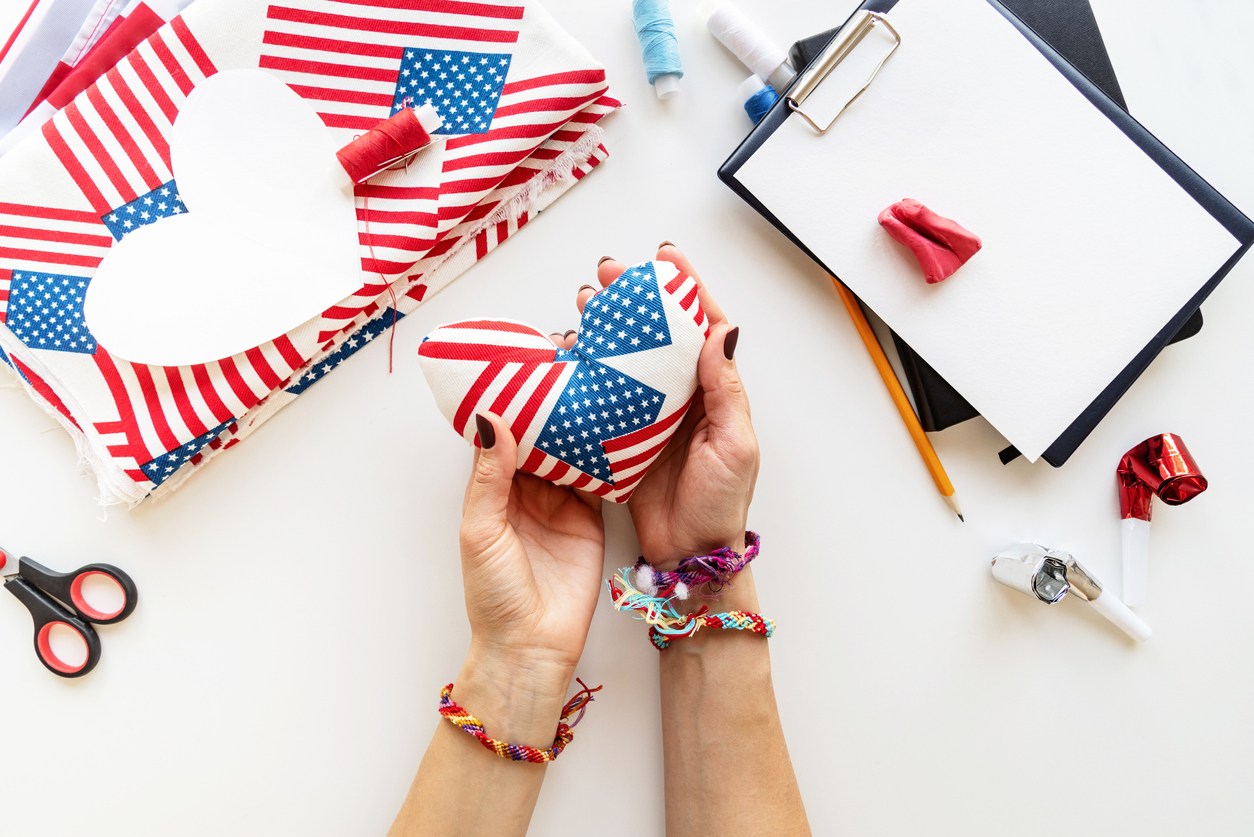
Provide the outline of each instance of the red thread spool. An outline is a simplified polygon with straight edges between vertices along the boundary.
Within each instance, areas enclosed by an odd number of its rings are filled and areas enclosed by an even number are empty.
[[[433,140],[429,132],[437,129],[441,123],[433,108],[424,105],[422,115],[406,107],[338,151],[336,157],[354,184],[359,184],[382,171],[400,163]],[[429,127],[424,127],[425,121]]]

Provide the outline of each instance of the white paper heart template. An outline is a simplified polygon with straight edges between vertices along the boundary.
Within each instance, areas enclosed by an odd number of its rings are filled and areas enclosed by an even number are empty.
[[[425,339],[419,351],[422,368],[442,413],[466,440],[477,444],[474,414],[488,410],[508,420],[518,445],[519,468],[551,481],[590,491],[615,502],[625,502],[676,431],[697,386],[697,360],[709,328],[699,301],[697,281],[668,262],[656,261],[633,267],[590,299],[584,309],[578,339],[571,351],[558,349],[537,329],[509,320],[470,320],[441,326]]]
[[[327,129],[309,105],[276,78],[256,70],[241,69],[215,74],[194,88],[171,130],[171,169],[187,214],[168,217],[124,236],[101,262],[88,288],[84,312],[87,325],[101,346],[132,362],[168,366],[202,363],[233,355],[276,338],[355,292],[362,283],[354,198],[331,180],[336,145]]]

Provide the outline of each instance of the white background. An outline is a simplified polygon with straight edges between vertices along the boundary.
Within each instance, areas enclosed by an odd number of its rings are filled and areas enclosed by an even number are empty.
[[[764,460],[750,523],[765,536],[756,575],[764,611],[780,624],[771,646],[781,714],[815,834],[1249,834],[1254,828],[1254,613],[1248,604],[1254,576],[1245,524],[1250,508],[1254,261],[1242,262],[1204,307],[1206,325],[1199,337],[1167,349],[1064,468],[997,461],[1002,439],[979,419],[933,436],[968,514],[960,525],[939,498],[827,278],[715,179],[715,169],[749,128],[734,89],[748,73],[696,24],[693,0],[674,1],[687,73],[679,101],[659,103],[645,83],[626,4],[549,0],[551,13],[607,65],[614,92],[629,105],[610,121],[611,158],[517,237],[405,320],[395,339],[396,372],[387,374],[386,341],[377,342],[163,502],[101,519],[92,479],[80,475],[72,442],[18,389],[0,389],[0,538],[6,547],[63,570],[95,559],[118,563],[135,577],[143,599],[130,620],[102,630],[103,662],[80,682],[53,677],[35,660],[25,608],[0,597],[0,833],[6,837],[69,835],[382,835],[392,820],[435,725],[437,690],[455,676],[468,643],[455,536],[469,453],[437,411],[416,363],[419,340],[438,323],[478,314],[514,318],[559,331],[578,325],[572,297],[602,254],[639,262],[665,237],[684,247],[742,334],[737,357],[752,399]],[[1254,210],[1254,5],[1231,1],[1096,0],[1092,1],[1131,112],[1243,210]],[[532,834],[660,835],[663,787],[655,656],[642,628],[601,600],[578,675],[606,687],[547,779]],[[1113,587],[1118,586],[1118,518],[1113,469],[1127,447],[1164,430],[1182,434],[1210,479],[1211,490],[1187,506],[1155,510],[1149,604],[1139,610],[1156,634],[1137,647],[1079,600],[1047,608],[992,581],[987,560],[1003,544],[1029,538],[1070,550]],[[831,2],[740,2],[781,44],[839,23],[849,10]],[[637,547],[624,509],[609,508],[607,571],[633,561]],[[26,0],[3,0],[5,19],[20,17]]]

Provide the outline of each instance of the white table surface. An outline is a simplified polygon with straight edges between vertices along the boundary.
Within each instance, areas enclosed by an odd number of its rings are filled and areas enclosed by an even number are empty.
[[[405,320],[396,337],[394,374],[387,373],[386,345],[373,345],[163,502],[104,518],[68,438],[18,389],[0,389],[0,536],[7,547],[64,570],[93,559],[116,562],[135,576],[143,601],[128,621],[102,630],[103,662],[81,682],[55,678],[35,661],[25,609],[0,598],[0,834],[10,837],[69,835],[372,835],[386,832],[436,724],[437,689],[454,677],[468,644],[455,535],[470,455],[437,411],[416,363],[419,340],[438,323],[473,315],[505,315],[559,331],[578,325],[572,297],[602,254],[644,261],[663,237],[684,247],[742,333],[737,357],[752,400],[764,460],[750,523],[765,536],[756,574],[764,611],[780,623],[771,647],[780,713],[815,834],[1224,835],[1254,832],[1254,617],[1248,521],[1251,507],[1254,261],[1244,260],[1207,302],[1202,335],[1166,350],[1064,468],[997,461],[1001,438],[981,419],[933,435],[968,515],[960,525],[939,498],[827,278],[716,179],[715,170],[749,127],[734,91],[747,72],[695,23],[695,0],[674,0],[687,74],[681,100],[661,104],[645,84],[626,4],[549,0],[549,10],[607,66],[614,92],[629,105],[609,122],[611,159],[508,244]],[[1240,208],[1254,211],[1254,3],[1152,0],[1092,0],[1131,112]],[[655,652],[639,626],[601,599],[578,675],[605,688],[547,780],[531,828],[538,835],[661,835],[663,785]],[[1138,647],[1077,599],[1049,609],[992,581],[988,558],[1004,544],[1030,538],[1069,549],[1117,590],[1119,529],[1113,471],[1120,454],[1149,434],[1180,432],[1210,478],[1211,490],[1188,506],[1155,511],[1149,604],[1139,610],[1156,634]],[[767,0],[740,0],[781,44],[839,23],[847,6],[808,0],[769,17]],[[637,546],[624,508],[607,508],[607,571],[634,561]],[[0,25],[19,17],[26,0],[3,0]]]

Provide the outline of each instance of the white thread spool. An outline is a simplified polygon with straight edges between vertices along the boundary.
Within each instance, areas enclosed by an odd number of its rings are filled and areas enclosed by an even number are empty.
[[[698,17],[706,17],[706,28],[747,67],[763,80],[779,90],[784,89],[797,74],[788,62],[787,53],[770,39],[764,31],[728,0],[706,0],[698,10]]]

